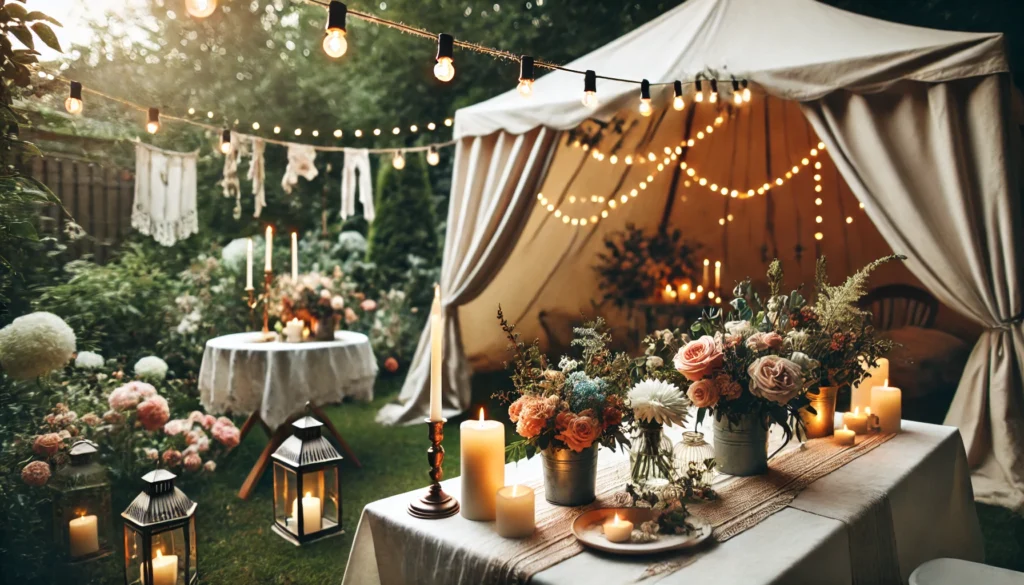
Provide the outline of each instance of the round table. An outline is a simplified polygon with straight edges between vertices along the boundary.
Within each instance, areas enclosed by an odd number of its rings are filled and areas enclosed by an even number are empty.
[[[277,341],[263,342],[261,332],[230,334],[207,341],[199,376],[200,401],[210,413],[244,413],[250,415],[241,429],[244,438],[254,425],[261,425],[272,438],[243,486],[239,496],[246,498],[267,465],[274,450],[291,434],[290,423],[304,414],[307,402],[315,414],[339,443],[347,458],[359,467],[359,461],[319,407],[325,404],[336,403],[347,397],[370,401],[373,397],[373,388],[378,370],[376,359],[366,335],[349,331],[336,331],[334,341],[306,341],[299,343]]]

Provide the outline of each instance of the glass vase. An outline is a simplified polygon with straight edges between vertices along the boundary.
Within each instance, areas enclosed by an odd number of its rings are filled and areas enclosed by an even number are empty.
[[[639,488],[646,489],[655,489],[668,484],[673,478],[674,472],[672,458],[672,445],[670,440],[664,435],[661,423],[639,422],[633,434],[630,450],[631,483]]]
[[[805,428],[807,439],[827,437],[834,435],[836,402],[839,386],[820,386],[817,393],[806,393],[810,402],[809,406],[814,409],[814,413],[806,407],[800,410],[800,416]]]
[[[685,431],[682,440],[673,448],[673,460],[676,471],[681,475],[686,475],[692,465],[701,472],[700,479],[705,484],[709,484],[717,473],[713,464],[709,467],[706,462],[715,458],[715,452],[713,447],[705,441],[703,433],[694,431]]]

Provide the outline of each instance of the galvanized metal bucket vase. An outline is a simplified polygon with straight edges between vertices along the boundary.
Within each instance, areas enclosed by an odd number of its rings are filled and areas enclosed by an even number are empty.
[[[749,476],[762,474],[768,471],[768,461],[767,449],[768,433],[766,421],[761,421],[757,415],[748,414],[733,423],[725,416],[714,420],[714,449],[717,468],[722,473],[738,476]]]
[[[580,506],[594,501],[597,469],[598,446],[596,444],[578,453],[569,449],[549,448],[542,451],[544,468],[545,497],[548,502],[562,506]]]

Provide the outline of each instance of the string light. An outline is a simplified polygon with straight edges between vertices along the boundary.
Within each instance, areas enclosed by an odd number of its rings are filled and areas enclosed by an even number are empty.
[[[160,116],[159,109],[150,107],[148,111],[148,119],[146,127],[148,133],[154,134],[160,130]]]
[[[532,57],[528,56],[523,56],[520,60],[520,71],[519,82],[517,89],[520,95],[529,99],[533,94],[533,86],[535,78],[534,67],[534,61]]]
[[[185,8],[188,14],[197,18],[205,18],[211,15],[216,10],[217,4],[217,0],[185,0]]]
[[[709,96],[709,103],[713,104],[718,101],[718,89],[717,80],[711,78],[710,82],[711,88],[711,92]]]
[[[252,127],[253,130],[259,130],[260,128],[260,123],[258,122],[253,122]]]
[[[773,187],[771,184],[773,181],[775,186],[782,186],[786,181],[791,179],[799,170],[799,166],[795,166],[790,170],[785,173],[785,178],[779,177],[772,181],[768,181],[756,189],[748,189],[744,190],[734,189],[724,186],[720,186],[716,183],[712,183],[700,175],[698,170],[691,166],[683,166],[687,164],[684,162],[679,165],[686,170],[688,176],[692,177],[701,187],[707,187],[711,192],[742,199],[753,197],[755,194],[762,195]],[[806,166],[811,161],[805,158],[800,161]],[[816,156],[813,150],[810,154],[812,157]],[[719,223],[724,225],[724,221]]]
[[[641,83],[641,94],[639,108],[639,112],[643,117],[648,117],[652,114],[653,110],[651,103],[650,90],[650,84],[647,79],[643,79]]]
[[[453,62],[453,54],[454,38],[449,34],[441,32],[438,36],[438,50],[436,58],[436,63],[433,69],[434,74],[437,79],[443,82],[450,82],[453,78],[455,74],[455,68]]]
[[[402,152],[398,151],[393,154],[392,160],[392,164],[393,168],[397,170],[401,170],[405,168],[406,162]]]
[[[231,153],[232,148],[231,135],[231,131],[226,128],[222,130],[220,145],[220,149],[223,154],[227,155]]]
[[[348,45],[346,37],[347,31],[346,25],[347,7],[345,4],[336,0],[331,0],[328,9],[328,17],[325,35],[322,45],[324,51],[330,58],[339,58],[347,52]]]
[[[582,99],[582,104],[587,107],[593,109],[598,105],[598,101],[596,93],[596,73],[592,70],[587,70],[584,77],[584,93]]]
[[[743,101],[738,80],[732,79],[733,94],[732,92],[734,105],[742,105]]]
[[[751,102],[751,92],[748,86],[748,82],[745,78],[741,83],[742,89],[742,100],[745,102]]]
[[[440,158],[439,152],[435,147],[431,146],[428,150],[426,155],[426,159],[427,163],[431,166],[435,166],[439,164]]]
[[[65,108],[68,113],[74,115],[79,115],[83,112],[84,106],[82,98],[82,86],[80,82],[74,81],[70,81],[70,87],[69,96],[64,103]]]
[[[683,90],[681,81],[674,81],[674,92],[673,107],[676,111],[680,111],[684,109],[685,105],[683,94]]]
[[[695,90],[696,92],[694,97],[694,101],[701,104],[704,100],[704,96],[703,92],[702,83],[699,78],[695,80]]]

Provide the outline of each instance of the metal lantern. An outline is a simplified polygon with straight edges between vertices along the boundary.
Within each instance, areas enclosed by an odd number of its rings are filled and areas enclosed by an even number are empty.
[[[340,522],[341,510],[341,497],[339,475],[339,468],[342,457],[330,442],[322,436],[323,423],[307,415],[293,423],[294,434],[282,443],[272,456],[274,460],[274,518],[273,531],[296,546],[343,533]]]
[[[56,541],[69,562],[82,562],[104,557],[111,553],[112,525],[111,489],[106,468],[96,461],[98,449],[91,441],[75,441],[70,450],[70,463],[57,471],[51,484],[55,490],[53,510]]]
[[[174,486],[175,474],[163,469],[150,472],[141,478],[146,484],[144,489],[122,514],[124,525],[125,583],[129,585],[194,585],[198,583],[196,544],[195,513],[197,506],[180,490]]]

